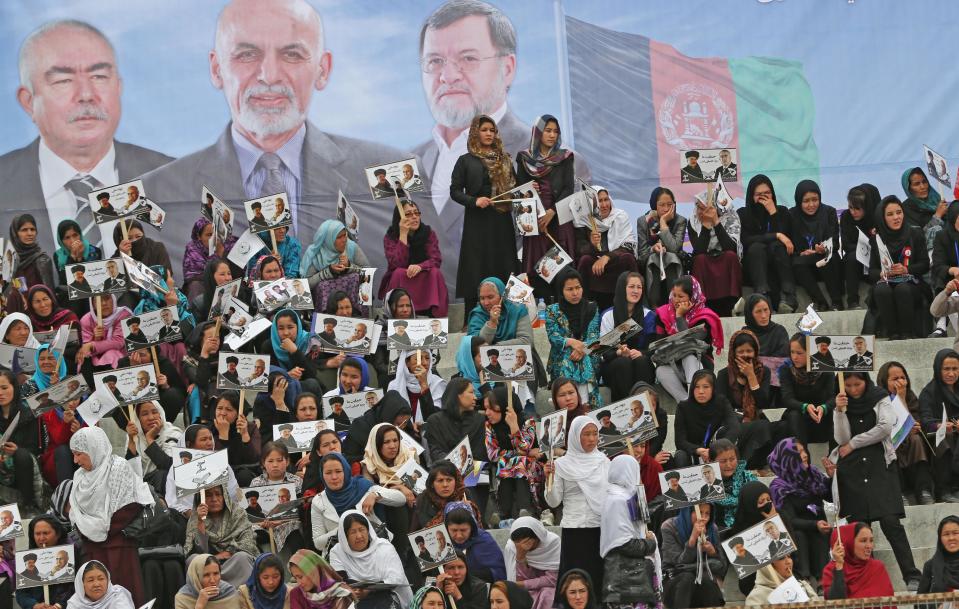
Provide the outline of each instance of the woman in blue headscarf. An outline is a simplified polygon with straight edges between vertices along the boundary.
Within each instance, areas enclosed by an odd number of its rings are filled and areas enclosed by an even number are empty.
[[[480,282],[478,289],[479,304],[470,311],[467,329],[467,334],[484,338],[490,344],[532,344],[532,328],[526,307],[505,299],[506,288],[504,283],[498,277],[487,277]]]
[[[476,397],[481,397],[483,384],[480,380],[477,365],[480,346],[487,344],[485,340],[478,336],[466,336],[461,341],[456,354],[456,360],[457,368],[461,376],[472,383]]]
[[[174,286],[171,291],[172,279],[172,274],[161,265],[154,265],[150,267],[160,277],[159,282],[163,292],[157,292],[140,288],[139,295],[140,299],[133,311],[136,316],[144,313],[158,310],[176,304],[181,334],[188,337],[197,323],[189,307],[189,302],[186,296]]]
[[[290,587],[285,583],[285,573],[283,564],[274,553],[263,553],[255,559],[252,571],[245,584],[241,584],[238,589],[242,607],[252,607],[252,609],[289,609],[290,605],[289,596]]]
[[[364,267],[370,266],[368,259],[359,246],[349,238],[345,225],[338,220],[330,219],[323,222],[315,233],[313,242],[307,249],[300,263],[300,276],[308,278],[311,287],[322,280],[328,280],[350,272],[358,273]]]
[[[34,357],[34,361],[36,369],[34,373],[23,386],[22,393],[24,397],[30,396],[45,390],[63,380],[68,374],[66,363],[60,352],[51,349],[49,344],[44,343],[40,345]]]
[[[317,376],[318,372],[315,361],[308,355],[309,347],[309,333],[303,329],[302,322],[298,314],[293,309],[283,308],[274,315],[269,336],[261,342],[259,352],[271,356],[271,362],[294,379],[300,381],[303,390],[318,394],[322,391]]]

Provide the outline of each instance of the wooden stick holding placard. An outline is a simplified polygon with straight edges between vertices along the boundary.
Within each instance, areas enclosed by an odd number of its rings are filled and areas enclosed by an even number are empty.
[[[134,404],[128,404],[127,407],[128,417],[128,421],[134,421],[136,416],[135,412],[135,408]]]
[[[545,235],[552,241],[554,245],[561,248],[562,249],[560,245],[558,243],[548,231],[544,231]]]
[[[129,238],[128,231],[125,219],[120,219],[120,224],[123,240],[128,240]]]
[[[200,504],[202,505],[206,503],[206,495],[205,491],[206,489],[205,488],[200,490]],[[201,520],[205,520],[205,516],[201,518]]]
[[[416,353],[416,364],[417,368],[422,366],[421,357],[421,350],[417,349],[415,353]]]
[[[102,303],[99,295],[95,297],[96,304],[97,320],[97,327],[102,328],[103,324]]]
[[[698,503],[694,505],[695,514],[697,519],[697,520],[701,520],[702,518],[700,507]],[[705,533],[704,533],[699,537],[704,544],[706,541]]]
[[[54,371],[58,376],[59,374],[60,367],[63,361],[65,349],[61,351],[61,352],[57,359],[56,365]],[[72,326],[72,320],[68,325],[68,334],[70,329]],[[55,337],[57,335],[54,335],[54,339]],[[61,380],[63,379],[58,379]]]
[[[158,379],[161,374],[159,366],[157,353],[156,350],[156,345],[151,345],[150,348],[152,357],[152,361],[154,366],[155,374]]]
[[[50,606],[50,600],[49,585],[45,584],[44,583],[43,588],[44,601],[47,606]]]
[[[399,215],[400,221],[405,220],[405,212],[401,203],[398,193],[394,190],[394,199]]]
[[[838,372],[839,395],[845,396],[846,392],[844,386],[844,374],[843,370]]]
[[[513,406],[513,396],[512,381],[506,381],[507,391],[507,399],[508,403],[507,405],[509,410],[512,410]]]
[[[239,405],[238,407],[239,411],[238,416],[240,417],[244,416],[245,396],[245,389],[240,389],[239,396]]]
[[[272,249],[274,256],[279,256],[277,243],[275,231],[277,229],[269,229],[272,245]]]
[[[549,448],[548,461],[550,468],[550,472],[547,478],[546,488],[548,493],[552,490],[553,482],[553,474],[554,454],[554,450],[551,444]]]
[[[277,551],[274,530],[272,526],[268,530],[269,540],[272,554],[276,554]]]
[[[450,603],[451,609],[457,609],[457,604],[456,606],[455,600],[451,595],[447,595],[444,591],[444,596],[448,599]],[[443,565],[439,565],[438,568],[439,573],[443,574],[445,571]]]

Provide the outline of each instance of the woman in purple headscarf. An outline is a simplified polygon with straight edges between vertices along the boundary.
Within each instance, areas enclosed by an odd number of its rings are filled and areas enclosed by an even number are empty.
[[[812,575],[820,574],[828,561],[830,527],[824,511],[823,501],[832,501],[831,480],[822,472],[811,465],[809,455],[804,445],[794,438],[785,438],[778,443],[769,456],[769,467],[777,477],[770,484],[770,492],[776,509],[790,524],[797,551],[794,557],[794,569],[800,579],[807,579]]]
[[[189,299],[193,299],[203,291],[202,277],[207,262],[214,258],[225,258],[237,240],[236,235],[230,235],[224,242],[217,238],[213,254],[209,250],[209,243],[214,234],[213,224],[206,217],[201,217],[194,223],[191,234],[191,240],[186,246],[183,259],[183,285],[181,289]]]

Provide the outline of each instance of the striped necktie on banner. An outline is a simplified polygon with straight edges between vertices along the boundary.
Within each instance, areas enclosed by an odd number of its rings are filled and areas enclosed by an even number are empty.
[[[65,188],[72,193],[75,199],[77,210],[73,218],[80,226],[84,237],[93,245],[100,247],[102,239],[90,233],[95,225],[88,197],[90,192],[103,186],[98,180],[89,175],[73,178],[65,184]]]

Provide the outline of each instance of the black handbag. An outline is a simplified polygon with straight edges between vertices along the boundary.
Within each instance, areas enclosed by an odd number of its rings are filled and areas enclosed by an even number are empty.
[[[642,603],[654,606],[658,599],[654,586],[654,569],[652,561],[646,558],[634,558],[621,553],[616,549],[607,554],[605,561],[602,594],[602,601],[609,604],[631,604]]]
[[[139,514],[121,531],[126,538],[138,540],[142,545],[147,540],[160,536],[170,530],[174,525],[169,509],[161,498],[150,488],[155,503],[143,507]]]

